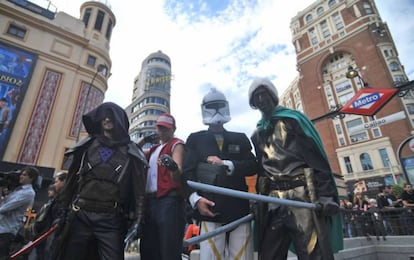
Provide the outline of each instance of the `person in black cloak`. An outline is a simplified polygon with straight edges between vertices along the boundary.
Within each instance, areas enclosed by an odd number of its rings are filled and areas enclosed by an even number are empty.
[[[141,149],[131,141],[128,133],[129,123],[126,113],[122,108],[111,102],[102,104],[82,117],[83,123],[89,135],[65,153],[72,160],[68,173],[68,180],[56,199],[64,210],[64,214],[55,222],[60,224],[57,239],[53,249],[54,259],[91,259],[91,253],[100,259],[124,259],[124,249],[123,240],[129,227],[135,221],[140,226],[144,208],[145,176],[147,161]]]

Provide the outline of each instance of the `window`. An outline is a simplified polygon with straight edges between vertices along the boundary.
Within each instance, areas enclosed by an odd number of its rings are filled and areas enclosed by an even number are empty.
[[[398,63],[394,61],[395,62],[391,62],[389,65],[391,71],[399,71],[400,69],[399,65]]]
[[[336,0],[331,0],[328,2],[328,6],[331,7],[336,4]]]
[[[107,26],[106,35],[105,35],[108,40],[110,40],[112,32],[113,27],[113,23],[111,19],[110,18]]]
[[[409,103],[407,104],[406,105],[407,109],[409,114],[412,115],[414,114],[414,103]]]
[[[315,29],[313,28],[312,27],[309,31],[309,36],[311,39],[312,46],[313,45],[317,45],[318,43],[318,39],[316,34],[315,33]]]
[[[342,134],[342,129],[340,125],[339,124],[335,124],[335,127],[337,134]]]
[[[308,23],[312,21],[313,19],[312,14],[308,14],[305,19],[306,23]]]
[[[354,95],[354,93],[352,92],[351,92],[338,96],[339,102],[341,105],[345,105]]]
[[[22,27],[20,27],[14,24],[10,24],[7,30],[7,33],[16,37],[21,38],[19,39],[24,39],[24,38],[26,34],[26,29]]]
[[[323,7],[319,7],[316,12],[317,12],[317,15],[321,15],[324,11],[324,8]]]
[[[344,28],[344,25],[341,19],[341,17],[338,12],[337,12],[332,15],[332,19],[334,23],[336,28],[338,31]]]
[[[347,173],[353,173],[353,170],[351,162],[349,157],[347,156],[348,157],[344,157],[344,162],[346,167]]]
[[[92,8],[87,8],[85,11],[83,18],[83,21],[85,25],[86,28],[88,25],[92,10]]]
[[[324,21],[320,22],[320,26],[322,30],[327,28],[328,24],[327,26],[327,23],[325,19]]]
[[[386,150],[387,149],[379,149],[379,151],[382,161],[384,167],[388,167],[390,166],[389,163],[389,159],[388,154]]]
[[[388,50],[384,50],[384,55],[385,57],[389,57],[389,53]]]
[[[368,153],[362,153],[360,156],[360,160],[362,168],[363,171],[370,170],[374,169],[373,168],[371,159]]]
[[[355,134],[350,135],[351,142],[353,143],[363,141],[368,139],[368,137],[366,131],[362,131],[364,132],[359,132]],[[362,119],[363,118],[356,118],[356,119],[345,122],[348,130],[351,128],[359,126],[363,124]]]
[[[371,8],[370,4],[365,2],[363,5],[363,7],[365,11],[365,13],[366,15],[373,14],[373,12]]]
[[[340,137],[339,140],[340,145],[343,146],[345,145],[345,141],[343,137]]]
[[[98,10],[98,14],[96,19],[94,29],[98,30],[99,31],[101,30],[103,22],[105,15],[104,11]]]
[[[381,133],[379,128],[374,128],[373,130],[373,134],[375,138],[377,138],[381,136]]]
[[[95,66],[96,61],[96,57],[91,55],[89,55],[87,61],[87,65],[91,66]]]
[[[394,82],[400,82],[398,83],[402,82],[405,82],[405,77],[402,75],[394,75]]]

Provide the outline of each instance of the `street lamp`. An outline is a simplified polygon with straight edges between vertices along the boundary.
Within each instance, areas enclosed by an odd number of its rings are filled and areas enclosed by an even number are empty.
[[[361,85],[365,88],[369,88],[369,87],[368,83],[364,81],[362,77],[359,75],[358,71],[351,66],[349,66],[346,74],[346,78],[351,79],[355,78],[357,77],[360,82]]]
[[[98,73],[102,73],[102,75],[106,77],[107,75],[108,67],[104,64],[99,64],[96,71],[89,84],[88,83],[88,88],[84,102],[81,105],[80,113],[81,113],[80,121],[81,121],[79,124],[76,142],[80,141],[79,140],[81,129],[82,127],[82,117],[85,112],[86,106],[87,101],[88,103],[88,97],[89,99],[90,92],[93,86],[93,84],[98,74]]]
[[[389,168],[393,178],[394,184],[398,184],[395,174],[394,170],[393,169],[393,165],[392,167],[391,162],[389,158],[385,159],[387,160]]]

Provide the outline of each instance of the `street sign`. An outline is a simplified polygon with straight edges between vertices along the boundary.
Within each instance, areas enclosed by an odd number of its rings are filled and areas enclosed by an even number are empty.
[[[357,132],[364,131],[368,129],[378,127],[395,121],[400,120],[405,118],[406,116],[404,111],[400,111],[400,112],[395,113],[382,118],[371,121],[368,122],[348,129],[349,134],[353,134]]]
[[[380,88],[363,88],[354,95],[354,97],[349,100],[339,112],[345,114],[355,114],[360,115],[371,116],[375,115],[377,111],[383,107],[397,92],[398,90],[394,88],[386,88],[388,89],[383,88],[379,89]]]

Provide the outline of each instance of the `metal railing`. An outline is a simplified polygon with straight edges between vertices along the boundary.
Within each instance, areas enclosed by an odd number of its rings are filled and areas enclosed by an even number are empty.
[[[414,235],[414,209],[400,208],[386,208],[382,209],[376,208],[370,208],[366,211],[363,211],[355,209],[341,209],[341,213],[343,217],[343,229],[344,237],[350,238],[351,237],[359,237],[364,236],[368,239],[375,236],[378,241],[381,238],[385,240],[387,236]]]

